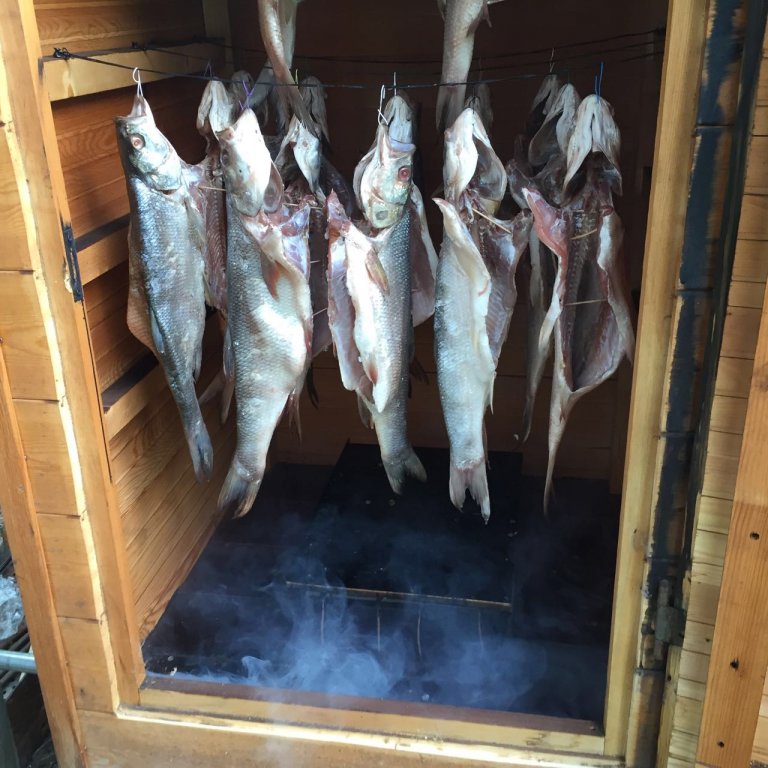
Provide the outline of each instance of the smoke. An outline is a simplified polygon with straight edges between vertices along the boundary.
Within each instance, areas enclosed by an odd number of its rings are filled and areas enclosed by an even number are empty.
[[[598,720],[603,709],[617,525],[617,503],[600,483],[564,480],[559,488],[570,501],[567,515],[556,510],[549,520],[541,516],[541,483],[522,478],[515,460],[505,455],[493,457],[492,496],[514,502],[494,510],[489,527],[482,524],[478,511],[457,514],[442,495],[442,451],[423,451],[432,486],[411,486],[403,497],[393,498],[372,448],[351,446],[330,479],[318,468],[279,466],[264,486],[256,507],[245,520],[223,525],[146,643],[144,652],[149,672],[278,689],[400,700]]]

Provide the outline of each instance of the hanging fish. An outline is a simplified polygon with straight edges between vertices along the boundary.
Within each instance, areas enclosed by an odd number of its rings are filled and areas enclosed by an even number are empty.
[[[620,219],[613,206],[612,192],[621,193],[621,177],[618,164],[620,138],[610,105],[597,95],[590,95],[579,106],[572,135],[568,147],[563,206],[550,205],[533,183],[523,184],[522,192],[534,216],[535,227],[541,242],[551,248],[558,258],[558,267],[551,304],[540,335],[554,331],[555,359],[549,430],[549,456],[545,489],[545,508],[550,496],[556,454],[569,416],[576,402],[611,376],[625,356],[632,363],[634,351],[634,334],[632,312],[627,298],[621,253],[623,230]]]
[[[247,109],[232,126],[213,125],[215,133],[222,148],[221,158],[227,192],[228,249],[227,254],[229,342],[225,350],[226,366],[234,371],[237,406],[237,445],[228,474],[218,500],[219,511],[241,516],[250,509],[258,493],[265,470],[268,449],[276,427],[285,409],[297,415],[298,401],[307,371],[312,334],[312,311],[309,288],[308,203],[293,210],[284,204],[283,183],[271,159],[253,112]]]
[[[329,197],[329,307],[331,331],[345,387],[357,392],[360,414],[364,422],[376,430],[384,467],[393,491],[401,493],[408,475],[425,480],[426,474],[407,437],[406,414],[410,364],[413,354],[411,298],[412,294],[411,233],[412,222],[419,217],[411,200],[414,145],[391,140],[388,126],[382,122],[377,129],[376,149],[358,175],[361,207],[370,226],[368,235],[348,220],[335,195]]]
[[[437,128],[441,131],[454,123],[465,104],[466,82],[472,60],[475,33],[480,23],[484,18],[490,25],[488,6],[501,0],[438,0],[438,6],[444,19],[444,35],[441,84],[438,93],[436,114]]]
[[[258,12],[261,35],[275,79],[278,101],[278,132],[282,133],[288,124],[291,115],[296,115],[309,130],[316,134],[317,130],[290,71],[294,52],[297,6],[301,0],[258,0]]]
[[[549,74],[537,94],[532,111],[536,113],[544,103],[541,113],[542,119],[536,132],[531,138],[524,162],[517,159],[508,165],[511,193],[521,207],[526,209],[527,205],[520,188],[527,175],[522,167],[539,169],[534,181],[544,198],[552,205],[560,205],[566,168],[566,154],[580,99],[574,87],[569,84],[562,85],[556,93],[552,93],[558,78]],[[553,347],[552,326],[542,335],[544,319],[551,302],[557,267],[557,259],[554,253],[541,242],[534,227],[530,237],[529,250],[530,273],[528,314],[526,398],[520,440],[524,441],[530,436],[536,395]],[[529,119],[529,126],[538,123]]]
[[[157,127],[148,102],[137,94],[130,115],[115,118],[117,141],[125,176],[130,207],[129,246],[129,291],[127,320],[130,331],[155,353],[162,367],[180,414],[196,477],[201,482],[210,478],[213,460],[213,449],[198,403],[194,385],[201,368],[203,334],[205,326],[205,294],[203,244],[204,221],[191,193],[196,174],[180,158],[170,143]]]
[[[461,510],[468,490],[479,506],[484,520],[489,520],[491,510],[487,481],[484,418],[486,409],[491,406],[497,364],[517,299],[515,273],[521,256],[527,246],[531,223],[530,211],[521,212],[513,221],[500,221],[493,216],[503,198],[507,183],[503,165],[493,151],[478,113],[468,107],[445,134],[444,186],[447,200],[434,198],[443,215],[444,235],[438,267],[435,319],[435,352],[439,393],[450,444],[450,469],[449,488],[452,503]]]

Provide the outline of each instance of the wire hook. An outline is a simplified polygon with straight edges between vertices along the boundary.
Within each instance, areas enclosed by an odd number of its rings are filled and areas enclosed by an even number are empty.
[[[379,125],[387,125],[387,122],[382,110],[386,92],[386,87],[383,83],[380,90],[380,98],[378,110],[378,121]]]
[[[604,69],[604,62],[601,62],[600,65],[599,75],[595,75],[595,94],[601,99],[601,93],[603,77]]]
[[[213,78],[213,71],[212,60],[208,59],[206,67],[204,74],[207,77]]]
[[[393,95],[397,95],[397,75],[395,70],[393,73]]]
[[[139,67],[134,67],[132,73],[132,77],[133,81],[137,84],[137,96],[143,98],[143,91],[141,79],[141,73]]]
[[[554,46],[551,50],[550,60],[549,65],[549,72],[551,75],[554,69],[555,62],[554,58],[555,54],[555,50]]]

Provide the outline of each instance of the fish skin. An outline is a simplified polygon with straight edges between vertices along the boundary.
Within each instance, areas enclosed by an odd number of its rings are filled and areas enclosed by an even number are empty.
[[[517,300],[515,277],[520,258],[527,247],[532,221],[530,212],[522,212],[511,222],[496,219],[492,216],[504,195],[507,183],[503,165],[493,151],[478,113],[465,108],[445,135],[444,185],[448,200],[435,199],[443,215],[444,235],[437,273],[435,321],[435,352],[439,393],[450,444],[449,490],[452,502],[458,509],[462,509],[467,489],[480,507],[483,518],[487,523],[491,512],[486,473],[486,457],[484,419],[486,409],[491,406],[497,363]]]
[[[407,474],[425,482],[426,474],[407,437],[406,408],[408,393],[410,363],[413,350],[411,308],[410,229],[413,212],[410,206],[404,206],[400,219],[392,226],[370,239],[351,224],[345,236],[347,260],[346,285],[354,308],[355,318],[353,338],[359,352],[367,378],[373,383],[371,401],[363,400],[377,434],[383,465],[393,491],[402,494]],[[373,251],[387,278],[386,292],[372,279],[367,264]]]
[[[308,366],[312,332],[312,312],[309,285],[309,251],[307,243],[309,208],[308,204],[291,214],[286,208],[269,215],[262,211],[253,218],[241,214],[230,196],[227,204],[229,240],[227,268],[229,276],[229,331],[234,362],[235,390],[237,401],[237,444],[230,468],[218,500],[218,511],[238,517],[249,511],[259,491],[266,467],[267,454],[274,431],[284,411],[296,408]]]
[[[296,408],[308,366],[312,335],[312,311],[309,284],[309,257],[308,234],[310,206],[303,202],[293,213],[284,203],[285,190],[278,172],[271,160],[253,111],[247,110],[230,126],[219,126],[216,135],[222,147],[222,162],[227,194],[227,212],[228,338],[225,347],[225,368],[234,370],[237,405],[237,445],[228,474],[219,496],[218,507],[221,512],[240,516],[250,509],[258,493],[265,469],[267,453],[274,430],[283,412]]]
[[[526,188],[524,193],[533,212],[538,237],[558,256],[558,267],[551,303],[540,334],[554,333],[555,355],[549,429],[549,458],[545,484],[544,509],[548,507],[557,452],[570,414],[577,401],[601,384],[615,372],[624,356],[632,363],[634,351],[633,315],[623,284],[620,253],[623,229],[619,218],[613,207],[608,185],[595,168],[587,166],[587,181],[578,196],[562,209],[551,207],[535,188]]]
[[[327,97],[325,90],[320,80],[312,75],[303,79],[300,84],[299,89],[301,95],[306,105],[313,122],[317,125],[326,142],[330,142],[326,106],[325,102]]]
[[[129,266],[130,280],[128,317],[129,327],[140,340],[152,339],[151,348],[159,359],[180,414],[196,478],[201,482],[210,479],[213,462],[213,449],[200,409],[195,389],[195,381],[200,372],[205,315],[204,265],[200,237],[203,223],[189,188],[187,168],[168,141],[155,125],[151,110],[144,98],[137,95],[132,112],[128,116],[115,118],[117,140],[125,175],[131,214],[129,230]]]
[[[296,115],[306,128],[317,134],[317,130],[290,71],[293,57],[297,8],[300,0],[258,0],[258,12],[261,37],[278,86],[277,93],[279,106],[278,113],[278,130],[282,132],[291,115]]]
[[[529,142],[533,138],[542,126],[551,105],[562,86],[559,77],[556,73],[551,73],[544,77],[538,91],[534,97],[531,108],[527,117],[525,134]]]
[[[444,18],[444,34],[441,83],[465,83],[471,64],[474,45],[474,35],[481,21],[485,19],[490,24],[488,6],[500,0],[438,0],[438,5]],[[466,85],[441,85],[438,92],[436,115],[436,124],[439,131],[452,124],[464,106],[466,90]]]
[[[544,168],[551,159],[560,155],[564,157],[570,145],[570,141],[576,122],[576,117],[581,100],[573,84],[567,83],[560,88],[555,97],[548,105],[544,121],[538,131],[531,138],[528,150],[528,155],[531,166],[538,169]]]

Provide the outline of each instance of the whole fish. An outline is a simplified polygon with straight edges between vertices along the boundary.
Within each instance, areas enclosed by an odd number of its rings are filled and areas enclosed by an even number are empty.
[[[443,214],[444,236],[437,272],[437,296],[435,314],[435,351],[439,392],[450,445],[450,468],[449,487],[452,503],[462,509],[467,489],[480,507],[483,518],[487,521],[490,515],[490,501],[487,484],[484,415],[491,402],[497,364],[517,299],[515,275],[520,258],[527,246],[531,225],[531,212],[522,212],[512,221],[498,221],[493,215],[504,195],[506,178],[502,164],[492,149],[479,114],[467,107],[445,133],[444,187],[449,200],[434,199]]]
[[[159,359],[180,414],[196,477],[199,482],[210,478],[213,460],[213,449],[200,409],[195,390],[195,382],[200,372],[205,315],[204,263],[202,249],[203,220],[192,196],[190,171],[155,124],[150,107],[144,98],[137,95],[129,116],[115,118],[118,145],[124,170],[131,213],[129,231],[129,277],[128,324],[131,331],[153,351]]]
[[[297,7],[301,0],[258,0],[258,12],[261,35],[277,85],[278,108],[278,131],[282,132],[292,114],[298,116],[301,122],[313,132],[317,132],[308,110],[290,71],[294,50]]]
[[[576,402],[611,376],[625,356],[631,363],[634,351],[634,334],[632,313],[626,294],[621,251],[623,229],[618,215],[613,207],[612,191],[620,191],[620,172],[618,167],[619,135],[609,103],[595,95],[590,95],[580,105],[569,146],[565,193],[569,200],[561,207],[550,205],[532,183],[522,189],[533,215],[538,237],[558,256],[558,267],[551,304],[540,335],[554,331],[555,359],[549,430],[549,456],[544,497],[545,509],[550,496],[556,454],[569,416]]]
[[[580,99],[574,87],[569,84],[561,85],[556,93],[553,89],[558,82],[556,75],[548,75],[542,85],[532,107],[532,115],[541,110],[541,121],[529,119],[529,126],[539,125],[529,144],[525,165],[540,168],[533,182],[547,201],[556,206],[561,204],[566,166],[566,154]],[[557,267],[557,256],[541,241],[535,229],[531,233],[529,247],[529,261],[530,265],[528,317],[526,398],[520,440],[525,441],[530,435],[536,396],[553,347],[552,326],[548,325],[548,331],[542,335],[546,314],[551,302]],[[528,181],[518,159],[509,164],[508,171],[511,193],[523,209],[528,205],[522,194],[522,186]]]
[[[475,32],[483,18],[490,24],[488,5],[501,0],[438,0],[438,6],[444,19],[444,37],[441,81],[437,101],[437,128],[441,131],[452,124],[463,108],[465,102],[466,82],[472,60]]]
[[[234,367],[237,408],[237,445],[228,474],[218,500],[218,510],[238,516],[246,513],[254,502],[264,475],[268,450],[275,428],[285,410],[296,411],[308,364],[312,332],[312,312],[309,287],[309,250],[307,240],[310,207],[306,204],[292,210],[284,205],[282,181],[271,160],[254,114],[249,109],[230,127],[213,126],[222,149],[222,162],[227,192],[228,251],[227,260],[230,345],[227,350],[228,365]]]
[[[357,176],[360,201],[366,220],[368,234],[350,222],[334,194],[328,205],[329,229],[329,321],[344,386],[357,392],[361,419],[376,430],[384,467],[393,491],[402,492],[407,474],[424,481],[426,474],[407,437],[406,412],[410,363],[413,355],[412,308],[411,228],[418,215],[411,200],[414,145],[391,139],[389,127],[384,123],[377,128],[376,147]],[[362,372],[353,362],[358,359]]]

